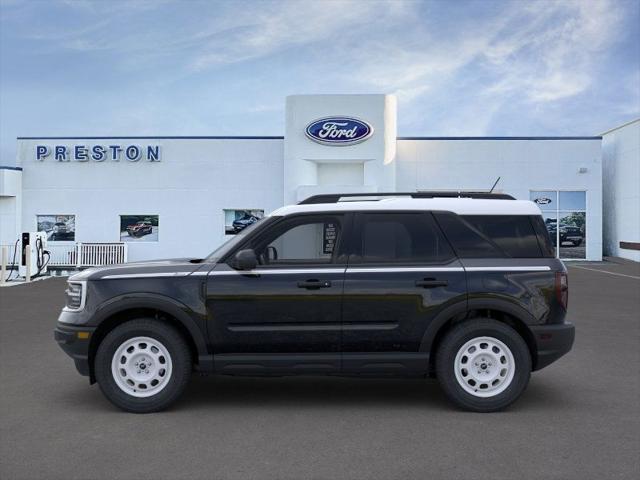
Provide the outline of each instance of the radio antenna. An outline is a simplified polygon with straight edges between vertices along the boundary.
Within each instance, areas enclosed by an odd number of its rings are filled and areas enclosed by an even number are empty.
[[[494,189],[500,180],[502,178],[499,176],[491,188],[489,192],[490,193],[492,193]]]

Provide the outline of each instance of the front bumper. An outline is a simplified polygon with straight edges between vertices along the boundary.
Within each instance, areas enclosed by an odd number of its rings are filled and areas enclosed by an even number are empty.
[[[575,336],[575,328],[573,324],[569,323],[562,323],[564,324],[533,326],[530,327],[535,339],[537,352],[537,358],[533,370],[539,370],[549,365],[570,351],[573,345]]]
[[[90,376],[89,353],[89,347],[92,336],[95,330],[95,327],[75,326],[59,323],[54,330],[54,339],[59,344],[63,351],[69,355],[74,361],[76,368],[81,375]]]

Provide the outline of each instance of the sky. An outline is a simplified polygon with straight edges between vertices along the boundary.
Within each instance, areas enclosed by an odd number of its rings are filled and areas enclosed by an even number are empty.
[[[284,97],[294,94],[339,93],[388,93],[397,95],[399,136],[519,136],[596,135],[640,116],[640,0],[518,1],[250,1],[0,0],[0,165],[15,164],[16,136],[284,135]]]

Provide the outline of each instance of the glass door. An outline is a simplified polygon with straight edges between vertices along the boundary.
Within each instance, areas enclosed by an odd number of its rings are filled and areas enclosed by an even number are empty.
[[[558,244],[560,250],[559,257],[569,259],[586,259],[586,192],[582,191],[559,191],[559,219],[560,229],[559,233],[560,241]]]
[[[544,221],[556,250],[556,256],[562,259],[586,259],[586,191],[567,191],[543,190],[530,192],[530,199],[536,203],[542,210]]]

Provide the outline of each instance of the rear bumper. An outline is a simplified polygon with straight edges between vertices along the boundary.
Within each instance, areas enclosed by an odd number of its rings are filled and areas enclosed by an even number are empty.
[[[569,323],[562,323],[564,324],[535,326],[530,327],[535,339],[537,352],[537,358],[533,370],[539,370],[549,365],[570,351],[573,345],[575,336],[575,328],[573,324]]]
[[[74,361],[76,368],[81,375],[90,376],[89,355],[89,348],[90,340],[95,328],[89,327],[80,327],[58,324],[54,331],[54,338],[64,352],[68,354]]]

